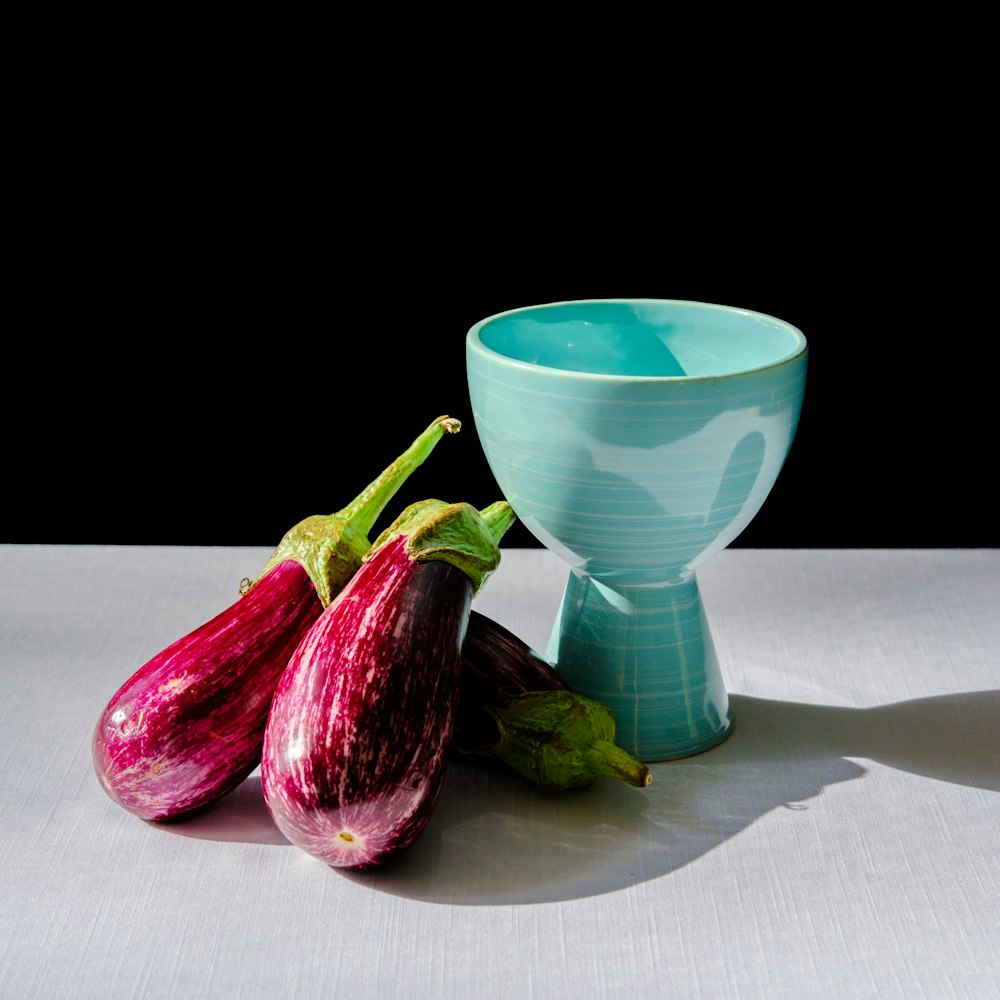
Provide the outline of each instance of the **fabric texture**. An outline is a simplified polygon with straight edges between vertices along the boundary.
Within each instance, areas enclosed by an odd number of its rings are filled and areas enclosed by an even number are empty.
[[[732,735],[705,754],[653,765],[653,783],[642,790],[604,779],[579,792],[550,794],[500,772],[456,759],[428,829],[405,855],[384,870],[357,874],[331,869],[288,844],[266,814],[257,771],[215,807],[184,823],[157,825],[128,815],[105,795],[93,771],[89,741],[99,714],[119,685],[156,652],[236,600],[241,579],[258,573],[270,551],[256,548],[0,546],[0,788],[0,998],[322,1000],[598,998],[700,1000],[996,999],[1000,986],[1000,550],[726,550],[697,573],[733,710]],[[510,549],[473,606],[544,651],[568,569],[546,550]]]

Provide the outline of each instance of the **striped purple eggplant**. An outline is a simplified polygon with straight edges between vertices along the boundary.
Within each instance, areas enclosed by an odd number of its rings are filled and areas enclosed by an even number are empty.
[[[237,602],[151,658],[120,687],[102,711],[91,740],[96,774],[108,795],[126,810],[146,820],[175,820],[215,801],[240,784],[259,763],[270,702],[279,679],[299,642],[359,567],[371,546],[368,535],[388,502],[444,435],[460,430],[460,421],[440,416],[350,504],[335,514],[308,517],[288,531],[255,581],[244,586]]]
[[[556,670],[514,633],[479,612],[472,611],[463,650],[463,669],[460,698],[451,747],[462,755],[500,766],[551,792],[588,786],[601,775],[643,788],[653,780],[649,767],[615,744],[616,725],[611,711],[600,703],[571,692]]]
[[[358,869],[378,868],[412,844],[426,827],[440,793],[446,769],[461,676],[462,652],[473,597],[500,562],[499,540],[515,518],[505,500],[479,511],[467,504],[446,504],[434,500],[412,505],[377,540],[361,568],[320,617],[295,651],[273,698],[265,735],[261,771],[264,799],[277,826],[293,844],[332,867]]]

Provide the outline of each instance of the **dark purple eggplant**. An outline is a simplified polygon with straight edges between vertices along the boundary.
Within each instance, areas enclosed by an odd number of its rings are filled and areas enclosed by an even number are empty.
[[[359,567],[370,548],[369,533],[388,502],[446,432],[458,432],[460,421],[440,416],[394,462],[350,504],[335,514],[309,517],[288,531],[254,583],[246,582],[236,603],[153,657],[127,680],[104,707],[92,736],[92,754],[96,773],[107,794],[126,810],[146,820],[176,820],[220,798],[241,783],[259,763],[269,705],[278,680],[300,640]]]
[[[600,703],[572,692],[553,667],[514,633],[479,612],[472,611],[463,650],[463,669],[459,704],[451,747],[462,755],[487,761],[513,772],[550,792],[585,787],[602,776],[620,780],[637,787],[646,787],[653,779],[649,768],[615,744],[616,725],[611,711]]]
[[[462,665],[462,647],[474,596],[500,562],[499,540],[515,518],[505,500],[479,511],[467,504],[447,504],[432,500],[412,505],[379,537],[361,568],[315,623],[296,650],[274,693],[265,734],[261,771],[264,799],[277,826],[294,845],[335,868],[368,869],[382,866],[414,842],[427,825],[442,788],[454,722]]]

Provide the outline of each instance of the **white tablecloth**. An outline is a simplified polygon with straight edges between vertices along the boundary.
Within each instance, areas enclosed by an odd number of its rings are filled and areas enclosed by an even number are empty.
[[[360,875],[331,869],[287,843],[265,812],[256,773],[214,809],[183,825],[148,825],[108,800],[91,769],[90,736],[99,713],[115,689],[146,659],[235,600],[240,578],[257,575],[270,550],[254,548],[0,546],[0,998],[186,998],[545,1000],[549,998],[706,999],[1000,998],[1000,550],[816,551],[726,550],[704,565],[698,576],[735,715],[733,735],[705,754],[653,766],[654,782],[645,790],[606,780],[578,793],[547,794],[512,777],[461,763],[451,764],[443,796],[423,837],[390,869]],[[542,649],[560,598],[565,567],[545,550],[511,550],[474,605]]]

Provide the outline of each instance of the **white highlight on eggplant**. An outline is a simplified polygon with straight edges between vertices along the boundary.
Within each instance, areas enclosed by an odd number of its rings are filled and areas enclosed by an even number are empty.
[[[408,627],[408,623],[410,616],[407,612],[401,612],[397,618],[393,632],[394,636],[398,638],[404,635]]]
[[[374,600],[364,607],[364,609],[356,628],[354,645],[356,645],[358,640],[362,640],[372,630],[373,624],[380,616],[380,607],[381,601]],[[354,651],[349,646],[349,653]]]
[[[142,807],[155,812],[177,809],[178,797],[177,789],[186,787],[197,790],[212,774],[213,768],[210,763],[203,763],[192,757],[183,758],[161,754],[154,757],[141,759],[117,773],[114,780],[114,787],[122,791],[127,790],[129,800]]]
[[[194,683],[195,679],[191,674],[185,674],[171,679],[158,687],[158,694],[180,694]]]

